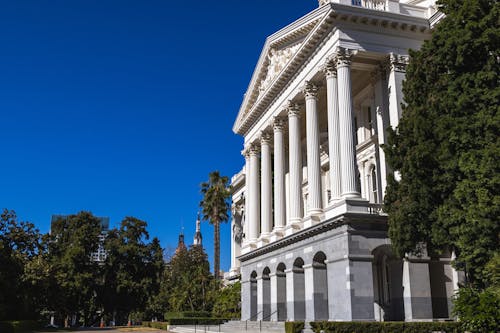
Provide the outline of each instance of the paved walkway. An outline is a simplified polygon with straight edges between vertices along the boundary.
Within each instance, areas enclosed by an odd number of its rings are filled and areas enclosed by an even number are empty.
[[[172,333],[167,331],[153,328],[143,327],[134,327],[130,328],[90,328],[75,330],[71,330],[45,331],[41,330],[36,333],[63,333],[67,332],[70,333],[74,332],[97,333]]]

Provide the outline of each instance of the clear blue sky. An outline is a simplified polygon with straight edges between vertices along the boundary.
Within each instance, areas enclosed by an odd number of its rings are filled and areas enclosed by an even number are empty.
[[[229,177],[240,170],[245,161],[240,154],[242,138],[232,133],[232,126],[266,37],[317,7],[317,0],[227,0],[223,1],[151,0],[121,1],[91,0],[0,0],[0,142],[1,152],[0,175],[0,207],[15,210],[21,220],[30,220],[43,232],[49,231],[51,214],[72,214],[85,209],[99,216],[110,216],[112,226],[117,226],[124,216],[135,216],[148,222],[150,234],[158,237],[165,248],[175,247],[183,221],[187,242],[191,243],[200,196],[199,185],[213,169]],[[221,268],[227,270],[230,265],[230,227],[225,224],[222,229]],[[213,228],[205,223],[202,227],[205,247],[212,263],[213,243]]]

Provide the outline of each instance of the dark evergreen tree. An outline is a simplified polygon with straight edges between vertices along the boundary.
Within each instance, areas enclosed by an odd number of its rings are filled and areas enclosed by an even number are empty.
[[[179,248],[173,257],[166,269],[166,274],[162,288],[163,292],[169,298],[169,311],[210,311],[213,303],[213,292],[215,283],[213,275],[210,272],[208,258],[202,247],[198,246],[193,246],[188,249],[184,248]]]

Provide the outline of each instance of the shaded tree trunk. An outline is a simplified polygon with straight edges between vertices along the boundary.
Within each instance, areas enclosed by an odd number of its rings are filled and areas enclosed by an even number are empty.
[[[216,279],[220,279],[220,223],[217,221],[215,221],[214,226],[214,275]]]

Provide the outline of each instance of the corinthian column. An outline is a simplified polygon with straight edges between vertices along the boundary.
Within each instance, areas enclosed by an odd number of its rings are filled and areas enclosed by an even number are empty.
[[[267,132],[262,132],[261,135],[261,230],[262,236],[268,236],[272,229],[272,182],[271,149],[270,145],[271,141],[271,135]]]
[[[308,203],[308,213],[312,216],[322,213],[321,182],[319,139],[318,114],[317,109],[317,99],[318,87],[310,82],[306,82],[306,86],[304,91],[306,103],[306,128],[307,150],[307,163],[309,198]]]
[[[243,238],[244,246],[248,242],[249,238],[249,220],[250,222],[249,215],[249,207],[248,198],[250,198],[250,180],[249,182],[250,174],[250,158],[249,149],[245,149],[241,152],[245,159],[245,187],[244,192],[245,198],[245,218],[243,226],[243,232],[244,236]]]
[[[275,231],[282,231],[286,224],[285,181],[285,175],[284,168],[285,164],[283,131],[285,122],[284,119],[278,117],[274,119],[273,127],[274,131],[274,213]]]
[[[356,155],[354,137],[354,116],[352,104],[351,87],[351,53],[348,49],[339,48],[337,55],[338,94],[339,102],[339,125],[341,142],[340,145],[341,169],[342,197],[359,197],[359,193],[357,189],[356,162]]]
[[[330,183],[331,199],[339,198],[341,195],[341,177],[340,172],[341,168],[340,163],[340,151],[339,114],[338,95],[337,74],[336,65],[333,60],[329,60],[326,65],[325,70],[327,86],[327,110],[328,124],[329,156],[330,174],[329,172]]]
[[[288,108],[289,126],[289,155],[290,193],[290,211],[289,224],[300,222],[302,218],[302,161],[301,142],[300,119],[300,107],[296,104],[290,104]]]
[[[250,193],[247,204],[248,208],[249,236],[249,242],[255,242],[259,236],[260,218],[260,197],[259,174],[259,159],[258,152],[259,154],[258,146],[254,144],[250,145],[249,154],[250,165],[249,176],[249,187]]]

